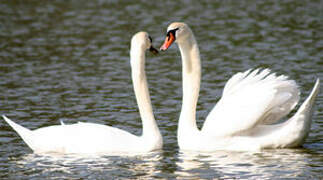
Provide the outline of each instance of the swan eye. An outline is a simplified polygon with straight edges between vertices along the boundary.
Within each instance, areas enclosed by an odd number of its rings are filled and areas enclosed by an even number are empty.
[[[152,39],[151,36],[148,36],[148,37],[150,41],[150,43],[152,43]]]
[[[168,31],[166,37],[167,35],[169,41],[170,35],[171,33],[174,37],[175,38],[177,37],[175,35],[176,31],[180,28],[175,28],[177,29],[173,29]]]

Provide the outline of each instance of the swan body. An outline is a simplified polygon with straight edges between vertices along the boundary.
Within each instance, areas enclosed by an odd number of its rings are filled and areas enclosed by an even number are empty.
[[[78,123],[67,125],[62,122],[61,125],[57,125],[31,130],[21,126],[3,115],[4,120],[13,128],[30,148],[36,153],[95,153],[93,154],[102,153],[119,153],[146,152],[161,149],[163,144],[161,135],[153,115],[148,88],[144,67],[145,67],[145,51],[148,49],[156,51],[151,44],[151,39],[146,32],[139,32],[132,37],[130,54],[131,58],[132,78],[135,93],[139,109],[143,124],[143,132],[141,136],[137,136],[123,130],[116,128],[99,124],[91,123]]]
[[[297,104],[299,100],[299,91],[295,81],[289,80],[287,76],[282,75],[278,76],[267,69],[261,70],[257,69],[238,73],[229,79],[224,88],[223,93],[221,98],[208,115],[201,130],[198,129],[196,123],[196,107],[199,93],[201,72],[200,58],[198,46],[192,31],[185,23],[181,23],[175,22],[168,26],[166,40],[160,49],[166,51],[174,41],[177,43],[181,52],[182,62],[183,90],[183,99],[178,128],[178,144],[180,149],[200,151],[230,150],[245,151],[256,151],[267,148],[290,148],[300,146],[304,141],[310,130],[314,102],[319,90],[319,80],[318,78],[311,93],[298,110],[291,118],[281,123],[277,122],[289,113]]]

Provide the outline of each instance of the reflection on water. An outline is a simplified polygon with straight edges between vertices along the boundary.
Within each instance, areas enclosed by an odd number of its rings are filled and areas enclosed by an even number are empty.
[[[306,167],[312,165],[308,160],[311,155],[300,149],[281,149],[277,150],[267,150],[263,152],[259,152],[255,153],[251,152],[237,152],[219,151],[212,153],[189,152],[181,151],[179,155],[179,161],[175,163],[179,166],[176,172],[179,176],[184,177],[226,178],[229,178],[258,179],[287,178],[304,177],[309,173]]]
[[[97,179],[110,177],[131,178],[139,177],[142,178],[151,178],[161,172],[156,167],[159,165],[162,158],[161,152],[154,152],[144,155],[132,155],[128,154],[123,156],[94,156],[86,155],[88,156],[70,155],[56,155],[58,154],[44,155],[30,154],[22,156],[18,159],[14,159],[11,161],[17,164],[12,164],[19,173],[20,169],[29,175],[28,171],[32,172],[31,177],[38,178],[44,177],[49,178],[53,177],[58,178],[85,178],[87,179],[92,178]],[[36,174],[32,171],[37,171],[40,172]],[[15,176],[19,178],[19,174]]]

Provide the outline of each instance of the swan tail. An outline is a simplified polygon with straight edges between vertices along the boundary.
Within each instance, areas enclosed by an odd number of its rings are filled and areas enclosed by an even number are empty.
[[[31,139],[32,133],[32,131],[14,122],[8,118],[4,115],[2,115],[3,119],[13,128],[24,141],[29,147],[32,147]]]
[[[293,128],[291,133],[289,134],[292,134],[294,138],[292,139],[290,143],[288,143],[287,147],[296,147],[302,145],[307,137],[310,131],[312,119],[313,112],[314,108],[313,108],[315,101],[316,98],[319,92],[320,82],[318,78],[312,90],[312,91],[308,97],[303,103],[295,114],[290,120],[286,122],[286,124],[288,128],[289,124],[294,124],[296,128]]]

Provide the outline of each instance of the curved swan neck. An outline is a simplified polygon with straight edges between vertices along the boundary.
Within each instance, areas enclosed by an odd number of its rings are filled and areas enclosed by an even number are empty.
[[[196,123],[196,109],[199,93],[201,73],[201,67],[200,62],[199,49],[195,39],[193,33],[190,33],[188,37],[182,40],[177,42],[181,53],[182,61],[183,94],[182,107],[179,122],[179,134],[181,133],[180,131],[184,130],[189,132],[190,131],[192,132],[198,130]]]
[[[142,120],[143,132],[142,136],[153,137],[159,137],[160,133],[153,114],[152,108],[148,86],[145,71],[145,49],[141,47],[136,46],[132,46],[130,52],[131,62],[132,78],[134,90],[137,102],[139,109],[140,116]]]

